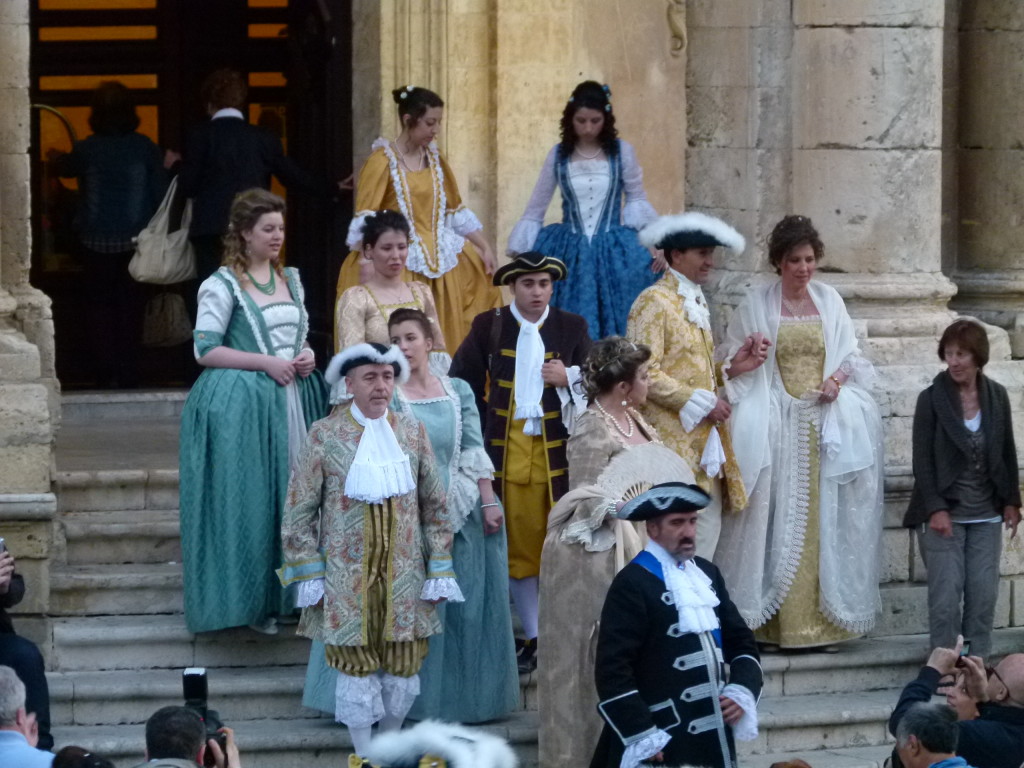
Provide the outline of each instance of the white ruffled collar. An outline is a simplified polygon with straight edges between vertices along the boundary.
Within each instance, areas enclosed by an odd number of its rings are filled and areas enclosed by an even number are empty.
[[[711,331],[710,314],[706,298],[703,293],[702,287],[679,272],[669,267],[669,272],[677,279],[677,294],[682,297],[684,306],[688,319],[699,327]]]
[[[384,499],[403,495],[415,489],[415,481],[412,476],[409,458],[402,450],[387,417],[387,412],[380,418],[372,419],[365,416],[353,401],[350,407],[351,416],[364,429],[357,446],[356,453],[345,480],[345,496],[373,504],[380,504]]]
[[[654,556],[661,565],[665,582],[677,610],[679,630],[685,633],[693,633],[709,631],[719,628],[720,624],[714,609],[721,603],[711,586],[711,580],[693,560],[679,562],[654,540],[648,540],[645,550]]]

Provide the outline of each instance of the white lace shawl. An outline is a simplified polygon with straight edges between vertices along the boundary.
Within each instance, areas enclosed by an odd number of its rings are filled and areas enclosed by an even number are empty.
[[[832,623],[854,632],[866,632],[873,624],[880,604],[878,586],[882,523],[883,457],[881,422],[878,409],[867,389],[873,377],[873,366],[860,355],[854,328],[840,295],[828,285],[812,280],[808,290],[821,316],[826,352],[823,379],[842,366],[851,374],[837,401],[826,406],[793,398],[786,392],[772,354],[762,367],[726,382],[726,390],[733,407],[730,425],[736,457],[751,500],[745,512],[723,519],[723,533],[715,558],[742,616],[752,628],[760,626],[777,611],[788,592],[802,555],[809,504],[809,452],[820,451],[819,497],[821,610]],[[776,344],[781,313],[781,282],[753,288],[731,319],[724,348],[727,366],[748,335],[758,330]],[[836,450],[823,450],[809,441],[812,425],[821,434],[824,421],[834,421]]]

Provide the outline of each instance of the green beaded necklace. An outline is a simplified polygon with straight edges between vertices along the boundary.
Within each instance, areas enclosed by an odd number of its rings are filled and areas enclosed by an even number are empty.
[[[246,274],[256,289],[265,295],[272,296],[276,290],[275,270],[271,268],[270,273],[270,279],[265,283],[259,283],[247,269]]]

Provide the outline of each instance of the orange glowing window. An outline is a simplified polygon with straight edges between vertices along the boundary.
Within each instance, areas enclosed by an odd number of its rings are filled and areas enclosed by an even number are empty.
[[[248,38],[278,38],[287,36],[287,24],[248,24]]]
[[[158,89],[158,76],[154,74],[131,74],[129,75],[75,75],[43,76],[39,77],[39,89],[43,91],[66,90],[92,90],[103,82],[112,81],[118,81],[130,89]]]
[[[279,72],[250,72],[248,75],[248,85],[251,87],[283,87],[287,85],[287,81],[283,74]]]
[[[38,6],[40,11],[61,10],[119,10],[152,9],[157,8],[157,0],[38,0]]]
[[[64,27],[43,27],[39,29],[39,40],[44,42],[59,41],[93,41],[116,40],[152,40],[157,38],[157,27],[148,25],[139,25],[135,26],[86,26]]]

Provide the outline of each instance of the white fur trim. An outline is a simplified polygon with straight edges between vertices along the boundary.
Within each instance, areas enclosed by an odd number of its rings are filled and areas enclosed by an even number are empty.
[[[504,740],[481,730],[467,728],[460,725],[426,720],[409,729],[393,732],[383,732],[372,740],[364,758],[373,764],[388,768],[394,765],[415,765],[424,754],[431,754],[445,759],[449,768],[516,768],[518,762],[514,752]]]
[[[403,385],[408,379],[410,374],[408,362],[397,346],[392,345],[383,355],[369,343],[360,343],[341,351],[333,357],[325,372],[324,377],[329,384],[336,385],[341,379],[341,368],[349,361],[356,358],[366,357],[381,364],[396,364],[400,367],[396,382]]]
[[[639,234],[639,239],[644,246],[653,248],[667,236],[676,232],[695,231],[704,232],[722,243],[737,255],[743,252],[746,244],[743,236],[735,229],[720,219],[698,212],[687,212],[682,214],[666,215],[660,217],[642,229]]]

